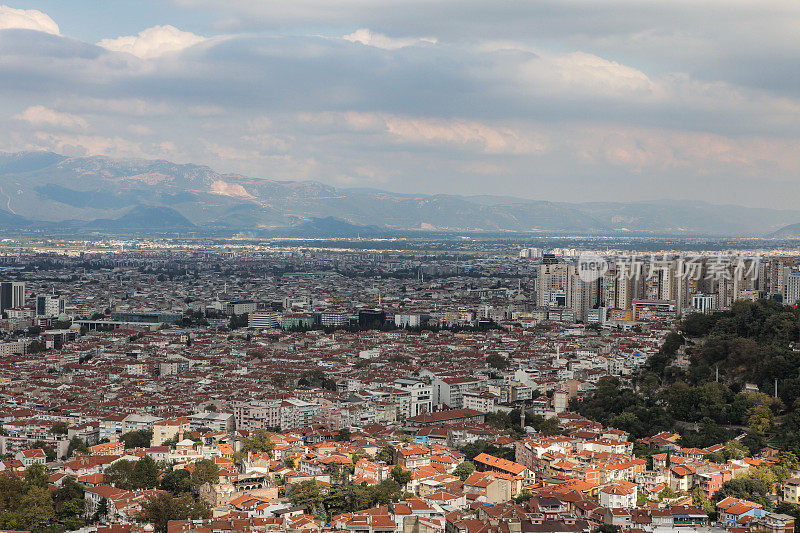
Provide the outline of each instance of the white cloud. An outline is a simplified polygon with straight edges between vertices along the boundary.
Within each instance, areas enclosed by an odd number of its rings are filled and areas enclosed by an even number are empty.
[[[158,57],[171,52],[177,52],[207,40],[198,35],[180,30],[170,25],[156,26],[143,30],[137,36],[125,36],[114,39],[104,39],[97,43],[100,46],[112,51],[125,52],[144,59]]]
[[[46,14],[37,10],[29,10],[17,9],[4,5],[0,5],[0,30],[5,29],[24,29],[35,30],[56,35],[61,34],[58,25]]]
[[[102,114],[136,116],[161,116],[174,114],[174,111],[167,103],[150,99],[136,98],[98,98],[69,96],[70,97],[58,97],[57,102],[57,107],[89,114]]]
[[[757,137],[737,138],[704,132],[680,131],[656,128],[592,127],[575,129],[566,142],[580,159],[591,162],[605,162],[640,173],[646,170],[668,170],[691,171],[702,175],[720,171],[741,172],[754,176],[769,174],[773,179],[796,174],[800,169],[800,141]]]
[[[366,45],[388,50],[392,50],[420,44],[434,44],[438,42],[436,38],[393,38],[383,34],[374,32],[365,28],[361,28],[350,34],[343,36],[345,40],[355,43],[360,43]]]
[[[28,108],[13,117],[16,119],[27,122],[33,126],[38,127],[53,127],[62,129],[75,130],[77,129],[84,130],[88,127],[86,120],[79,116],[50,109],[40,105],[35,105]]]
[[[533,154],[545,152],[548,148],[547,137],[537,133],[523,133],[509,127],[491,125],[472,120],[411,117],[393,114],[350,111],[341,113],[299,114],[300,121],[312,127],[326,127],[343,128],[352,131],[387,135],[392,142],[406,143],[421,146],[444,146],[459,150],[476,151],[486,154]]]
[[[36,137],[41,147],[68,155],[103,155],[113,157],[146,157],[147,153],[142,148],[141,144],[116,136],[84,135],[62,135],[43,132],[37,132]]]

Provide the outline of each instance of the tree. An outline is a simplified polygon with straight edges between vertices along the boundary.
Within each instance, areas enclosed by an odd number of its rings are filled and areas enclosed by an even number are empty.
[[[475,465],[470,461],[463,461],[453,470],[453,475],[457,476],[463,481],[467,479],[475,470]]]
[[[38,463],[33,463],[27,467],[25,478],[25,483],[29,486],[46,488],[47,486],[48,475],[44,466]]]
[[[700,486],[695,486],[690,493],[692,500],[693,505],[699,507],[710,516],[716,512],[715,506],[708,498],[705,493]]]
[[[726,461],[732,459],[742,459],[748,455],[749,451],[739,440],[731,439],[725,443],[723,450],[723,455]]]
[[[530,490],[525,489],[514,498],[515,503],[520,504],[526,503],[531,500],[534,495]]]
[[[161,478],[160,488],[173,494],[174,495],[180,495],[181,493],[190,492],[192,489],[192,474],[187,470],[182,468],[169,471]]]
[[[299,386],[314,388],[318,388],[336,391],[337,389],[335,381],[326,377],[325,373],[320,369],[316,369],[310,371],[304,372],[300,379],[297,381]]]
[[[85,520],[83,519],[86,503],[83,497],[84,493],[83,487],[78,483],[74,477],[68,476],[63,482],[61,487],[54,491],[52,497],[57,520],[64,522],[64,528],[68,530],[74,530],[79,529],[85,526]]]
[[[277,373],[272,375],[271,379],[271,383],[277,388],[283,388],[287,383],[289,379],[285,373]]]
[[[17,511],[20,521],[25,525],[25,529],[32,530],[41,530],[46,528],[55,517],[55,513],[51,496],[49,491],[46,487],[34,486],[28,489],[22,497],[20,501],[20,505]]]
[[[291,501],[292,505],[303,507],[310,511],[316,508],[321,504],[323,500],[320,489],[315,480],[308,480],[297,484],[293,484],[286,489],[286,497]]]
[[[411,472],[403,469],[400,465],[396,465],[391,471],[390,473],[392,477],[400,486],[404,486],[412,480],[412,476]]]
[[[348,427],[344,427],[339,430],[336,441],[347,442],[349,442],[351,438],[351,432],[349,428]]]
[[[35,449],[39,448],[43,450],[47,458],[47,461],[50,462],[57,460],[57,454],[55,448],[51,445],[41,440],[36,440],[31,448]]]
[[[133,471],[135,467],[135,462],[126,459],[122,459],[112,463],[110,466],[105,469],[103,473],[105,482],[115,487],[127,490],[133,489],[132,480]]]
[[[155,461],[152,457],[146,455],[135,463],[130,476],[130,485],[135,489],[144,489],[153,488],[158,485],[158,475],[159,471]]]
[[[138,517],[140,521],[153,523],[156,533],[167,533],[167,525],[170,520],[204,519],[211,517],[211,511],[205,502],[195,498],[190,494],[186,494],[176,497],[166,493],[160,493],[144,502]]]
[[[751,431],[756,433],[765,434],[772,430],[774,423],[774,415],[769,407],[762,405],[757,405],[748,410],[748,426]]]
[[[388,465],[394,464],[395,448],[391,445],[385,445],[375,456],[375,461],[384,461]]]
[[[486,357],[486,363],[492,368],[499,370],[503,370],[507,369],[510,365],[508,359],[496,353],[493,353]]]
[[[196,487],[198,487],[206,483],[215,484],[219,482],[219,467],[212,459],[202,459],[195,464],[195,468],[191,475],[192,484]]]
[[[84,440],[79,437],[75,436],[70,441],[69,448],[68,446],[67,456],[83,454],[89,454],[89,448],[86,444]]]
[[[271,457],[273,456],[274,444],[271,440],[271,434],[267,431],[263,429],[258,429],[245,439],[242,443],[241,451],[245,453],[266,453]]]
[[[102,497],[99,501],[95,512],[93,516],[93,521],[97,522],[106,518],[108,514],[109,510],[108,501],[106,497]]]
[[[57,422],[52,426],[50,430],[52,434],[59,435],[64,435],[68,434],[68,425],[63,422]]]
[[[759,468],[752,468],[746,475],[724,482],[718,494],[719,498],[730,497],[734,497],[749,500],[761,504],[764,508],[768,510],[772,508],[772,502],[768,495],[772,492],[776,479],[772,471],[768,468],[761,467]]]
[[[34,340],[28,344],[26,351],[29,354],[33,354],[42,352],[47,350],[46,345],[42,342],[38,340]]]
[[[132,431],[124,434],[119,438],[124,442],[126,449],[137,448],[149,448],[152,440],[153,433],[152,430],[138,430],[136,431]]]

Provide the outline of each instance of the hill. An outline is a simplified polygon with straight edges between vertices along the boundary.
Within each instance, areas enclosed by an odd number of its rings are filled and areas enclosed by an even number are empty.
[[[67,221],[87,222],[117,220],[148,207],[162,209],[154,221],[144,224],[127,218],[130,228],[162,228],[156,220],[177,224],[176,229],[193,227],[198,231],[266,231],[301,227],[304,223],[318,224],[320,220],[338,219],[340,226],[327,222],[323,228],[306,227],[311,233],[341,235],[352,229],[355,233],[374,231],[362,228],[370,225],[379,230],[499,231],[597,234],[708,235],[749,236],[764,235],[799,219],[800,212],[712,205],[701,202],[666,201],[617,203],[571,203],[518,199],[508,194],[502,196],[422,195],[401,194],[371,189],[338,188],[312,181],[278,181],[217,172],[205,166],[157,160],[115,159],[104,157],[71,157],[45,152],[0,153],[0,207],[21,219],[0,220],[0,229],[15,229],[27,219],[44,227],[59,227]],[[117,225],[111,223],[106,229],[114,232]]]
[[[770,235],[770,237],[781,239],[800,239],[800,223],[788,225],[783,227],[778,230]]]

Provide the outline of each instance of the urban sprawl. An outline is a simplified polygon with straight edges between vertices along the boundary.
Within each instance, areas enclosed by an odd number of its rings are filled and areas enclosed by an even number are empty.
[[[791,253],[644,253],[535,248],[467,256],[292,248],[277,250],[128,249],[10,252],[0,258],[2,328],[0,390],[0,494],[25,494],[3,505],[20,511],[2,518],[8,529],[58,528],[102,533],[207,532],[493,533],[623,531],[709,531],[793,533],[795,517],[784,510],[800,499],[800,471],[795,457],[767,444],[751,451],[740,444],[747,427],[729,427],[735,436],[704,447],[688,447],[677,430],[635,435],[580,414],[575,407],[604,387],[641,387],[638,372],[663,350],[684,316],[721,313],[742,301],[777,300],[788,306],[800,302],[800,272]],[[728,495],[729,482],[757,480],[781,467],[787,473],[771,479],[763,501]],[[673,367],[687,370],[692,362],[685,343],[674,348]],[[769,399],[779,392],[748,382],[743,392]]]

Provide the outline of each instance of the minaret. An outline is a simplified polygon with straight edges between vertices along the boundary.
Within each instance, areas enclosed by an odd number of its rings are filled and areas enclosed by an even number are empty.
[[[520,418],[521,427],[524,433],[525,429],[525,404],[524,401],[521,407]]]

